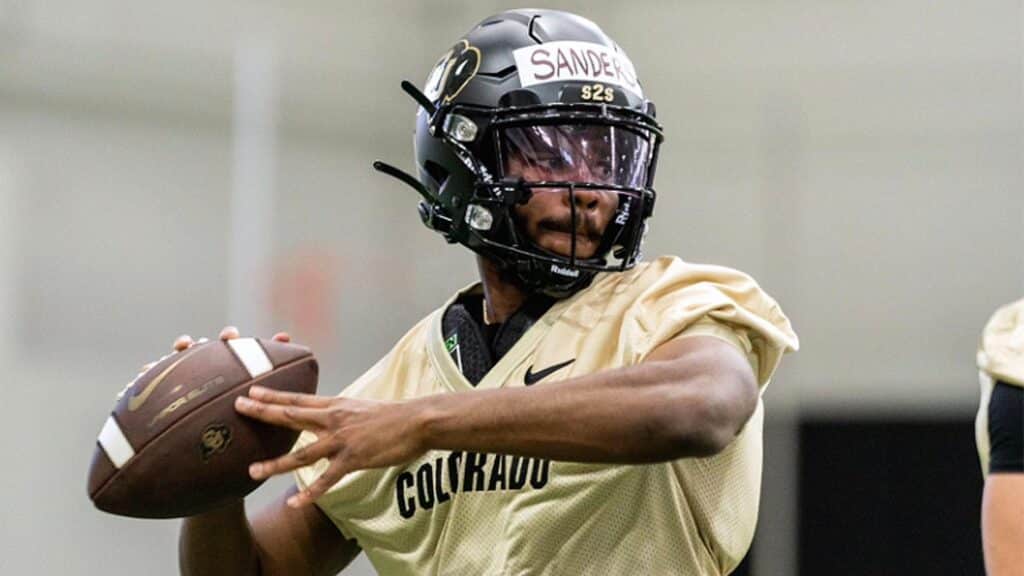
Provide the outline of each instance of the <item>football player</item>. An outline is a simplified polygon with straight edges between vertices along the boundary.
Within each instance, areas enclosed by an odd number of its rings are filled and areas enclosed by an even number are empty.
[[[983,473],[986,477],[982,506],[982,533],[986,569],[990,576],[1024,575],[1024,299],[997,310],[985,327],[977,357],[981,384],[981,401],[976,420],[976,439]]]
[[[483,20],[441,57],[421,91],[406,82],[403,87],[418,103],[415,144],[417,178],[380,162],[376,167],[413,187],[421,195],[420,214],[425,225],[475,252],[481,282],[460,291],[410,330],[384,358],[335,398],[281,393],[256,387],[235,406],[245,416],[304,431],[291,454],[250,467],[255,479],[294,471],[297,486],[269,508],[247,519],[241,502],[185,520],[179,544],[185,574],[334,574],[362,550],[383,574],[729,574],[739,563],[751,544],[758,509],[762,456],[763,391],[785,352],[797,349],[797,337],[777,304],[748,276],[727,268],[686,263],[672,256],[641,263],[641,247],[655,201],[654,174],[662,132],[629,58],[597,25],[576,15],[549,10],[512,10]],[[175,349],[187,349],[192,339],[181,337]],[[237,337],[230,327],[220,337]]]

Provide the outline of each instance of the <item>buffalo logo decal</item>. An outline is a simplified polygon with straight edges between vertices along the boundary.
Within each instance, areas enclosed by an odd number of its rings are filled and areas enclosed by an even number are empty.
[[[441,98],[443,104],[447,104],[457,97],[479,70],[481,63],[481,54],[479,49],[470,45],[467,40],[462,40],[441,57],[433,69],[426,83],[424,93],[431,101],[436,102]]]

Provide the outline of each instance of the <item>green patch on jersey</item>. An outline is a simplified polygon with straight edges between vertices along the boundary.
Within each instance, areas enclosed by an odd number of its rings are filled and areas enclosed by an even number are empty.
[[[451,353],[458,348],[458,333],[454,333],[445,340],[445,345],[447,352]]]
[[[463,366],[461,358],[461,353],[459,347],[458,336],[457,331],[446,338],[445,343],[446,350],[451,356],[456,365],[461,373],[463,370]]]

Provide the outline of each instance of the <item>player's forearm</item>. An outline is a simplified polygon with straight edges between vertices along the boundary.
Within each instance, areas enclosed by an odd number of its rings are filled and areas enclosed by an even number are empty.
[[[424,400],[424,435],[427,448],[512,454],[569,461],[633,463],[647,463],[716,453],[729,443],[753,410],[730,405],[731,399],[719,397],[714,383],[698,370],[689,369],[674,362],[654,362],[622,369],[612,370],[545,386],[435,396]]]
[[[1011,473],[1007,474],[990,474],[986,481],[982,506],[982,531],[986,569],[988,576],[1019,576],[1024,573],[1024,553],[1020,544],[1024,541],[1024,474]]]
[[[186,576],[197,576],[212,575],[223,576],[260,575],[259,557],[256,546],[243,504],[239,501],[223,508],[185,519],[182,525],[179,542],[179,560],[181,573]]]

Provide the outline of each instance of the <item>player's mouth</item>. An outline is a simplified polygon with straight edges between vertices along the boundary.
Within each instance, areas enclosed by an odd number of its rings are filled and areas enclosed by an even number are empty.
[[[546,249],[558,254],[568,257],[572,255],[573,249],[572,245],[574,235],[576,245],[575,254],[577,258],[589,258],[594,256],[602,240],[602,235],[596,232],[592,222],[585,220],[581,221],[574,234],[570,220],[545,220],[538,223],[538,229],[541,234],[539,244]]]
[[[549,219],[539,222],[538,227],[543,231],[560,234],[570,238],[574,233],[574,231],[571,225],[571,220],[558,220]],[[583,219],[576,228],[575,233],[578,242],[583,241],[598,243],[601,241],[601,234],[596,230],[596,226],[588,220]]]

